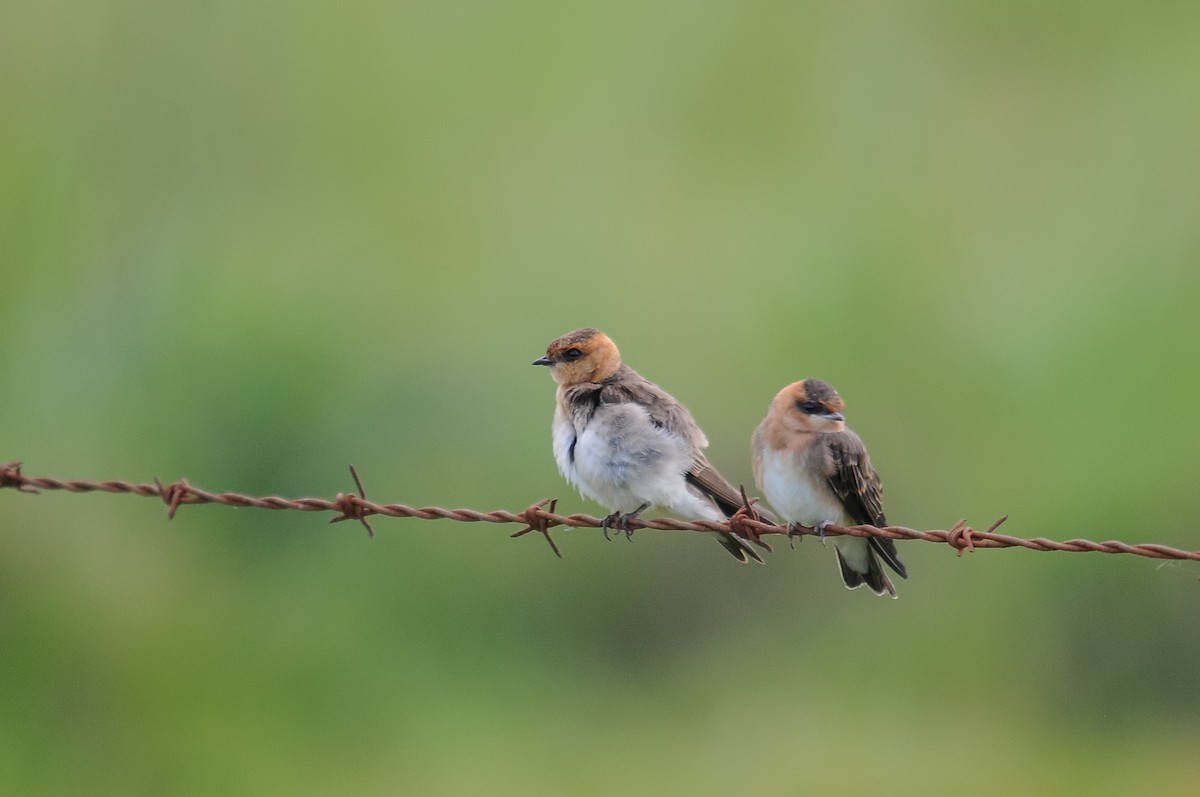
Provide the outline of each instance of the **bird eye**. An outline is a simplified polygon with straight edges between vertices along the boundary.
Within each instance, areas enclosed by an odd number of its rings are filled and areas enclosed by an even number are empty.
[[[796,404],[797,409],[807,414],[815,414],[821,412],[822,410],[820,403],[812,400],[808,400],[804,401],[797,401]]]
[[[583,352],[577,348],[570,348],[563,353],[563,359],[570,361],[576,360],[583,356]]]

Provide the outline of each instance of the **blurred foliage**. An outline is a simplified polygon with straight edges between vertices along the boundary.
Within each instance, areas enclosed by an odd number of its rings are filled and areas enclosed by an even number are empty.
[[[548,449],[553,385],[529,364],[554,336],[587,323],[606,329],[632,365],[684,400],[712,438],[711,457],[734,481],[750,482],[748,436],[779,386],[810,374],[837,385],[884,478],[889,518],[919,528],[1011,516],[1008,533],[1200,546],[1200,418],[1194,409],[1200,385],[1199,7],[1188,3],[470,3],[10,3],[0,10],[0,249],[3,253],[0,460],[25,459],[26,472],[72,478],[187,479],[211,489],[326,497],[350,488],[345,463],[356,462],[374,500],[510,509],[556,494],[567,511],[598,511],[561,482]],[[943,546],[904,544],[910,574],[896,603],[840,588],[830,552],[811,540],[759,567],[736,567],[702,536],[646,533],[608,544],[592,531],[561,531],[562,562],[533,536],[512,542],[501,528],[379,519],[376,538],[316,516],[194,506],[168,525],[161,505],[129,497],[0,494],[0,792],[18,794],[663,794],[1193,793],[1199,776],[1200,567],[1121,557],[982,551],[959,559]]]

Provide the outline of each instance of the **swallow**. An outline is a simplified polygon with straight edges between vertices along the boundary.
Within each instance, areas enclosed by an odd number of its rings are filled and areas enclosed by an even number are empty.
[[[557,384],[556,405],[552,427],[553,451],[560,474],[586,498],[592,499],[612,512],[603,522],[604,533],[614,523],[630,534],[629,521],[653,505],[689,519],[723,521],[743,506],[742,496],[707,460],[702,451],[709,443],[688,410],[676,399],[624,363],[614,342],[597,328],[582,328],[555,339],[533,365],[546,366]],[[740,561],[763,561],[747,540],[729,532],[715,532],[719,542]]]
[[[774,398],[765,417],[752,436],[753,466],[756,483],[773,508],[789,523],[789,533],[796,524],[815,528],[822,537],[827,524],[887,526],[882,506],[882,484],[861,438],[845,424],[844,401],[832,386],[822,380],[810,378],[785,386]],[[878,595],[897,597],[896,589],[881,565],[880,559],[902,578],[908,577],[891,538],[842,536],[833,539],[838,565],[845,587],[852,589],[865,585]]]

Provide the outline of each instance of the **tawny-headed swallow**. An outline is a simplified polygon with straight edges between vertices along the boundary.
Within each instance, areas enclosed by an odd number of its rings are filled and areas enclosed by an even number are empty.
[[[790,525],[799,524],[821,530],[829,524],[887,526],[882,506],[882,486],[861,438],[845,424],[843,399],[827,382],[810,378],[786,386],[774,397],[766,416],[753,435],[753,464],[756,482],[771,505]],[[866,584],[876,595],[888,594],[896,598],[896,589],[881,565],[880,558],[903,579],[908,577],[891,538],[840,535],[834,539],[837,562],[845,587],[853,589]]]
[[[562,476],[583,494],[613,512],[604,522],[605,533],[613,522],[628,531],[628,522],[650,506],[660,507],[688,519],[723,521],[744,503],[738,492],[707,460],[701,450],[709,443],[688,410],[673,397],[622,362],[618,349],[609,337],[595,328],[583,328],[557,338],[532,365],[548,366],[558,388],[552,431],[554,456]],[[763,560],[747,541],[732,533],[716,532],[717,540],[740,561]]]

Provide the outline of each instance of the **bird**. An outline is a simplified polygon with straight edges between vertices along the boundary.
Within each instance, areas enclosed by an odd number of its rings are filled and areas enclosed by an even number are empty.
[[[774,397],[766,415],[752,436],[753,466],[756,484],[771,505],[788,524],[790,536],[796,524],[815,528],[822,538],[828,524],[887,526],[882,504],[882,484],[861,438],[845,424],[844,401],[831,385],[817,378],[807,378],[785,386]],[[897,597],[896,589],[881,564],[881,560],[904,579],[908,573],[899,558],[892,538],[842,535],[833,539],[838,567],[845,586],[852,590],[865,584],[874,594]]]
[[[606,538],[609,527],[614,524],[631,534],[629,522],[653,505],[688,518],[722,522],[743,507],[743,497],[708,461],[702,451],[709,443],[689,411],[676,399],[623,362],[614,341],[598,329],[586,326],[554,339],[533,365],[548,367],[557,386],[552,435],[554,457],[561,475],[585,497],[593,500],[612,512],[602,523]],[[726,531],[715,532],[718,541],[739,561],[764,561],[746,539]]]

